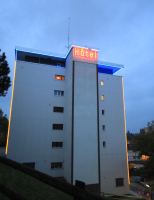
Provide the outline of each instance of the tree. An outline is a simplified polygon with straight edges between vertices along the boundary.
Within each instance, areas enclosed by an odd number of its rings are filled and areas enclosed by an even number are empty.
[[[133,141],[134,147],[134,151],[138,151],[140,156],[144,155],[149,156],[147,160],[145,161],[143,161],[143,167],[138,170],[137,169],[136,175],[138,175],[142,176],[148,180],[154,179],[154,119],[152,122],[148,122],[148,131],[147,133],[143,133],[139,134],[134,137],[134,143]]]
[[[5,146],[6,144],[7,137],[8,125],[8,120],[6,114],[5,116],[2,110],[3,109],[0,109],[0,146]]]
[[[131,134],[129,130],[127,131],[127,135],[130,135]]]
[[[6,60],[5,61],[6,57],[4,52],[1,56],[0,54],[0,96],[6,96],[8,89],[11,85],[10,77],[8,77],[8,75],[10,72],[10,67],[9,69],[8,64]]]

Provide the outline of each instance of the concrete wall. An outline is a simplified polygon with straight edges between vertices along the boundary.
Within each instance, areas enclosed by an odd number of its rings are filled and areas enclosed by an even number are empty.
[[[64,130],[52,130],[52,124],[57,123],[64,124],[64,117],[64,113],[53,113],[53,106],[65,106],[65,97],[54,96],[54,90],[60,90],[65,91],[65,81],[55,80],[55,74],[60,75],[65,75],[65,68],[58,67],[32,63],[17,61],[16,76],[15,75],[14,95],[13,100],[9,142],[7,158],[14,160],[21,163],[28,162],[35,162],[35,168],[40,171],[46,173],[55,177],[58,176],[63,176],[63,169],[55,170],[51,170],[51,162],[63,162],[63,148],[55,149],[52,148],[52,142],[56,141],[63,142],[64,133],[65,129],[65,124],[64,126]]]
[[[99,99],[99,123],[100,129],[99,127],[100,133],[100,155],[101,187],[101,191],[108,193],[119,194],[125,194],[129,193],[128,177],[127,168],[127,160],[126,143],[125,126],[124,115],[123,98],[122,77],[98,73]],[[124,186],[116,187],[116,178],[124,178]],[[105,125],[105,131],[102,130],[102,125]],[[103,141],[106,142],[106,147],[103,147]],[[104,100],[101,100],[101,95],[104,95]],[[104,110],[106,114],[102,115],[102,110]],[[101,81],[104,81],[104,86],[101,85]]]
[[[79,180],[85,182],[85,184],[98,184],[99,180],[98,179],[98,140],[97,117],[97,89],[96,68],[96,64],[92,64],[80,62],[75,61],[74,78],[74,138],[73,171],[73,179],[75,184],[75,180]]]
[[[68,56],[66,62],[65,69],[66,67],[66,80],[65,97],[65,120],[64,118],[65,125],[64,142],[64,176],[67,181],[67,182],[71,183],[71,179],[72,165],[71,160],[72,162],[72,88],[73,76],[72,78],[73,69],[72,71],[73,66],[72,51],[71,51]]]

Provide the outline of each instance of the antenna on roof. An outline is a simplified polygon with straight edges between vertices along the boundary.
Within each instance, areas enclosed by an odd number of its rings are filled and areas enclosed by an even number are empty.
[[[70,44],[69,46],[69,42],[70,36],[69,38],[69,33],[70,29],[69,31],[70,27],[70,19],[69,17],[68,30],[68,46],[65,47],[68,48],[69,51]]]

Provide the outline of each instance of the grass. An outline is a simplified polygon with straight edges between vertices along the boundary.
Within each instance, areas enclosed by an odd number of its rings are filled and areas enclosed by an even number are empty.
[[[13,191],[18,194],[22,197],[26,198],[28,200],[73,200],[74,198],[67,194],[60,191],[30,176],[12,168],[8,166],[1,163],[0,164],[0,183],[4,185]],[[10,199],[1,194],[0,192],[0,199],[6,200]]]

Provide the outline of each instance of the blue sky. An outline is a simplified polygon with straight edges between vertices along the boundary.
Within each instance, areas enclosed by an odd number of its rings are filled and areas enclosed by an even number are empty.
[[[99,48],[98,60],[116,63],[124,65],[124,69],[120,70],[116,75],[124,76],[125,105],[126,111],[126,122],[127,130],[134,133],[139,132],[139,129],[145,127],[148,121],[154,120],[154,81],[153,77],[154,73],[154,25],[154,1],[148,0],[73,0],[36,0],[26,0],[28,1],[16,0],[12,1],[6,0],[0,2],[0,47],[1,51],[6,53],[8,63],[11,71],[10,76],[13,81],[14,62],[15,60],[14,52],[15,46],[19,46],[44,51],[66,54],[67,50],[67,46],[68,20],[70,16],[70,44],[86,45]],[[9,113],[12,87],[10,87],[6,97],[0,97],[0,107],[9,118]]]

